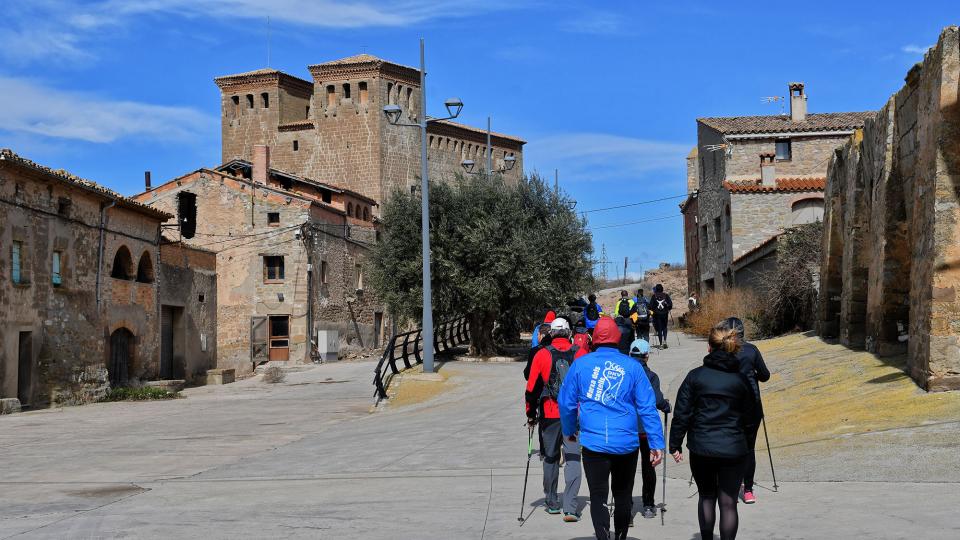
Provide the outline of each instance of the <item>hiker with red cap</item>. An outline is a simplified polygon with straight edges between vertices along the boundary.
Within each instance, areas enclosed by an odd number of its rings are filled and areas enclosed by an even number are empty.
[[[654,467],[662,461],[664,445],[663,428],[656,406],[655,394],[640,363],[619,352],[620,333],[615,321],[608,317],[600,317],[593,334],[594,352],[580,358],[571,366],[560,392],[559,409],[564,440],[582,445],[582,460],[590,494],[592,523],[598,540],[609,540],[610,518],[607,508],[608,489],[612,488],[615,507],[614,516],[615,539],[626,539],[631,515],[633,486],[638,462],[639,443],[638,418],[647,436],[651,463]]]
[[[533,359],[536,354],[542,347],[546,345],[549,339],[543,339],[548,337],[551,323],[556,319],[556,313],[552,310],[548,310],[545,315],[543,322],[536,325],[533,330],[531,340],[531,347],[529,352],[527,362],[523,374],[525,380],[528,379]]]
[[[580,447],[576,442],[563,440],[561,433],[558,399],[565,376],[576,358],[583,356],[589,352],[572,344],[569,322],[563,318],[557,318],[550,325],[550,342],[535,354],[531,367],[526,387],[525,398],[529,425],[539,424],[540,453],[543,464],[543,483],[546,512],[552,514],[564,514],[564,521],[571,522],[579,521],[577,501],[581,480],[580,463]],[[565,488],[561,499],[558,490],[561,451],[565,460],[564,474]]]

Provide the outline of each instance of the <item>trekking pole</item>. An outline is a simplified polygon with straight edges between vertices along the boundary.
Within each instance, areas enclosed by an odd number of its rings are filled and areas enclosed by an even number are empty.
[[[680,340],[678,332],[678,327],[672,315],[673,314],[670,315],[671,321],[672,325],[673,323],[675,336],[677,339],[678,343],[678,347],[682,345],[680,345]]]
[[[662,501],[660,505],[661,525],[665,527],[665,520],[664,516],[666,511],[667,511],[665,499],[667,472],[667,458],[669,445],[665,444],[663,459],[662,488]],[[664,412],[664,440],[666,443],[668,426],[669,412]]]
[[[767,430],[765,423],[765,418],[762,418],[762,422],[765,438],[766,445],[768,453],[769,462],[771,467],[771,471],[773,479],[774,492],[778,492],[778,487],[775,474],[775,471],[772,458],[772,452],[770,446]]]
[[[522,523],[524,520],[525,501],[530,465],[530,461],[532,454],[532,440],[534,427],[532,424],[528,424],[528,455],[522,497],[520,514],[517,520]]]

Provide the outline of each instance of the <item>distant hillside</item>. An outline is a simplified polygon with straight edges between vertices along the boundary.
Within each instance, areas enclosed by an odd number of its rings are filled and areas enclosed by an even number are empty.
[[[661,263],[660,267],[656,269],[647,271],[644,280],[644,288],[648,295],[656,284],[662,284],[666,293],[670,294],[674,301],[675,306],[682,309],[686,304],[686,299],[688,298],[687,283],[687,275],[685,266],[676,266],[665,263]]]

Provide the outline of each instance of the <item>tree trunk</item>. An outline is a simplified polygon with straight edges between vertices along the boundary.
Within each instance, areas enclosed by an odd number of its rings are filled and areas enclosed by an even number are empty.
[[[497,351],[493,336],[494,324],[496,320],[496,313],[475,313],[468,316],[469,322],[470,345],[468,354],[472,356],[483,356],[487,357],[495,355]]]

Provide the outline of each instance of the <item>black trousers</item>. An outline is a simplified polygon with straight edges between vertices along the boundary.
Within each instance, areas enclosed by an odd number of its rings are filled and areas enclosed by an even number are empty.
[[[648,321],[647,323],[643,324],[637,324],[635,329],[637,339],[643,339],[649,343],[650,339],[650,325]]]
[[[657,478],[656,471],[650,460],[650,449],[647,437],[641,435],[640,440],[639,459],[641,467],[641,471],[642,485],[641,489],[642,501],[643,506],[654,506],[656,484]]]
[[[606,507],[608,499],[608,490],[612,490],[615,505],[614,526],[617,538],[626,538],[632,510],[632,493],[638,458],[638,450],[625,454],[611,454],[595,452],[585,447],[582,450],[582,462],[590,494],[592,523],[598,540],[608,540],[610,525],[609,513]]]
[[[744,467],[743,483],[745,491],[752,491],[754,486],[754,479],[756,467],[756,462],[755,447],[760,425],[759,423],[756,425],[746,426],[745,431],[746,433],[749,452],[745,458]]]
[[[737,534],[738,522],[737,502],[743,471],[744,458],[723,458],[707,456],[691,453],[689,457],[689,464],[699,492],[698,518],[702,539],[712,540],[714,527],[716,522],[716,512],[719,507],[720,534],[721,540],[734,540]]]

